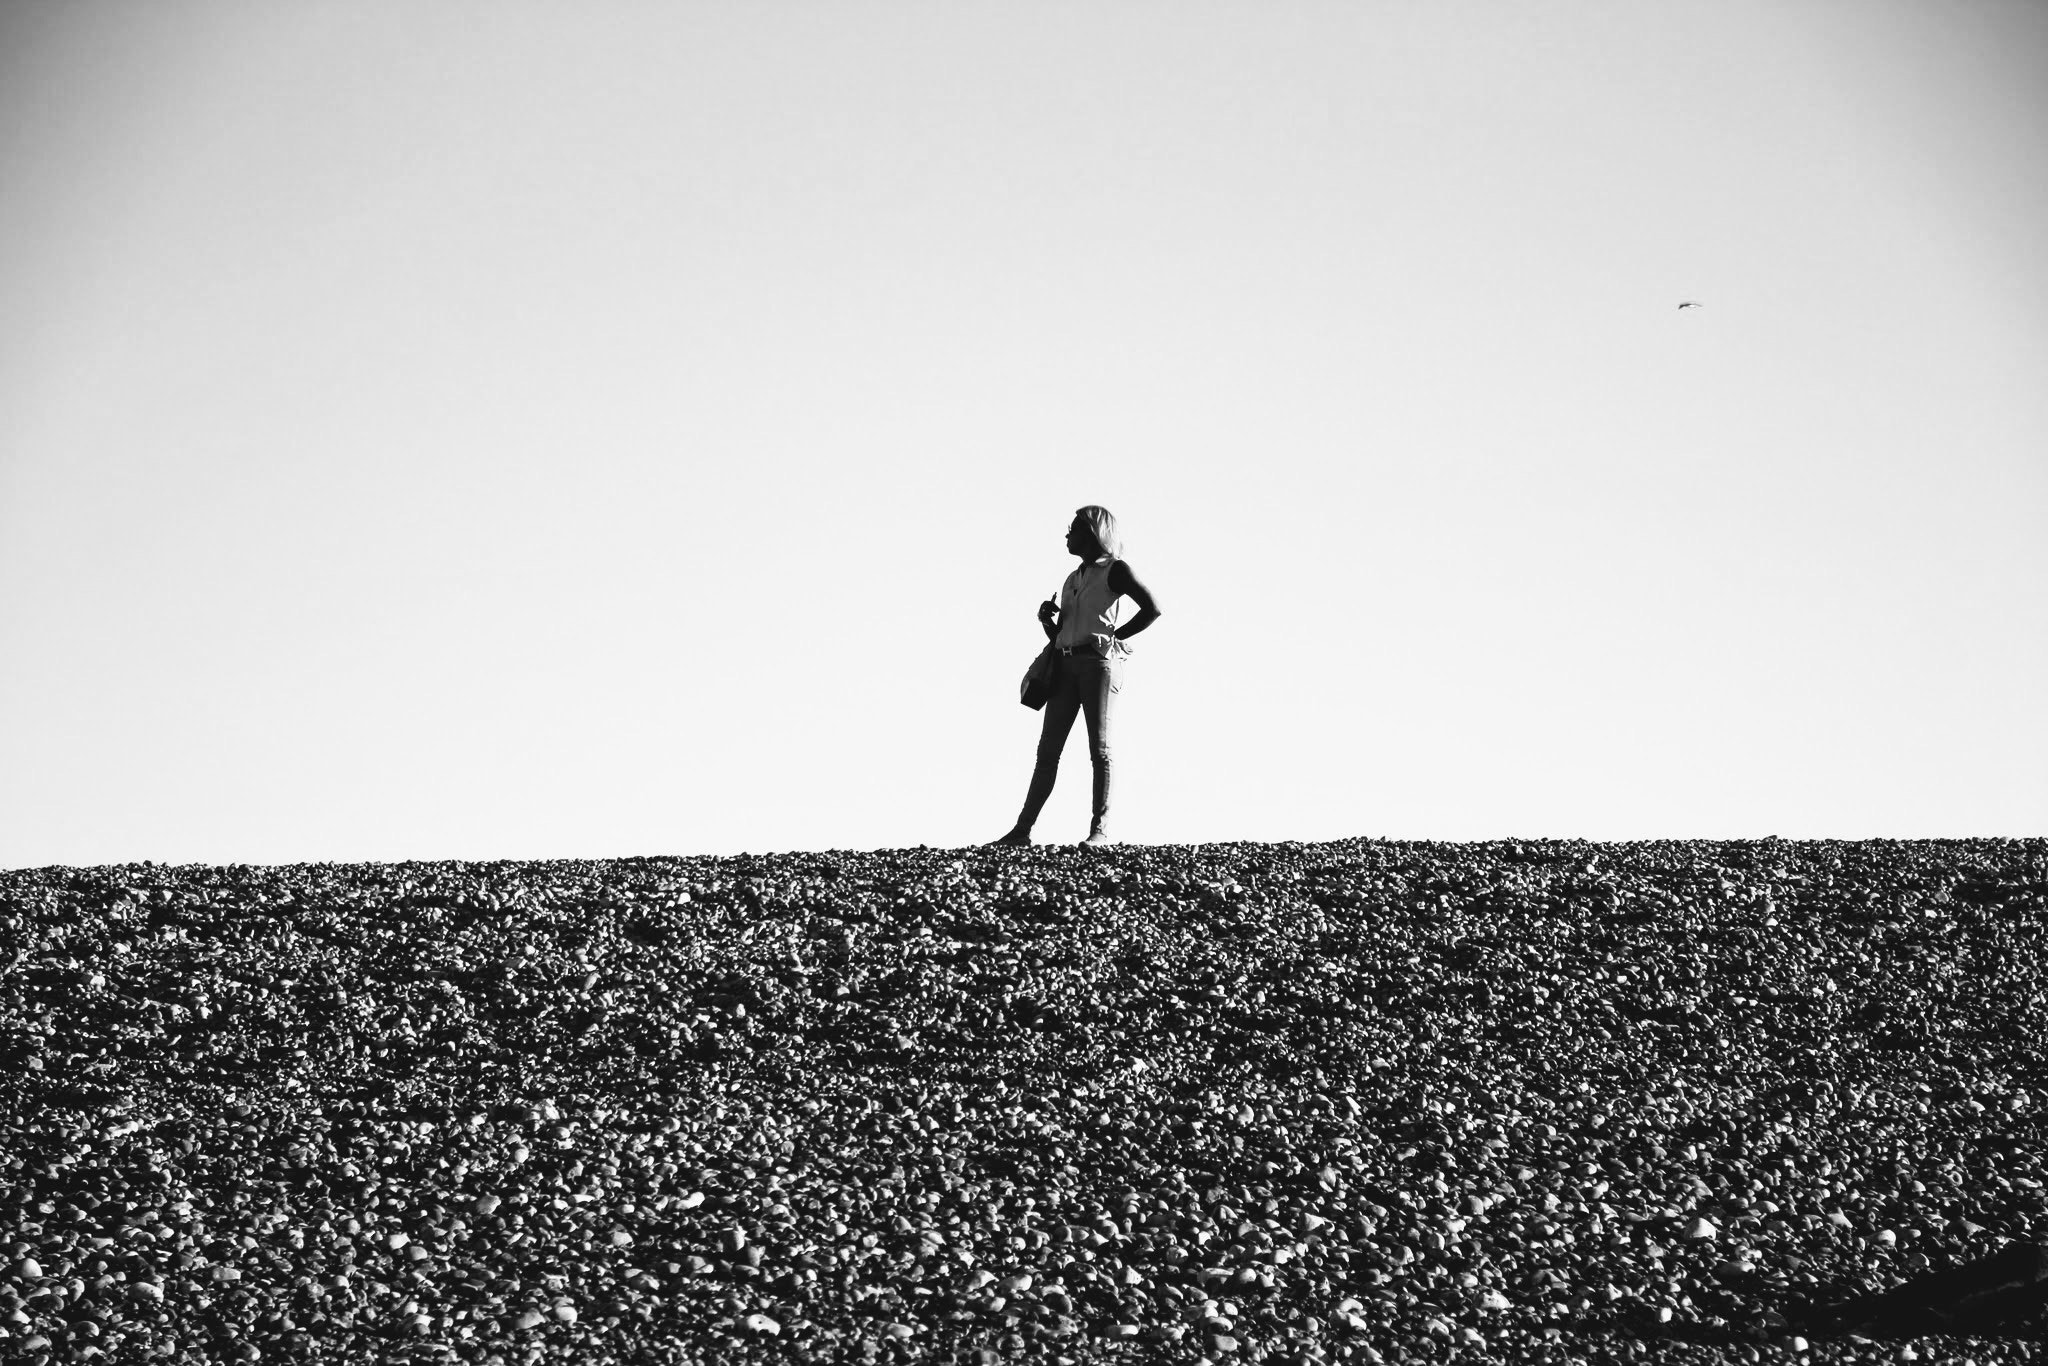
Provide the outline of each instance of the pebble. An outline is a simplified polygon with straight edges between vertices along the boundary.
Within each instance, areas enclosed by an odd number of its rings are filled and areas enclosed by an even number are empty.
[[[1058,849],[348,868],[121,870],[126,910],[97,896],[103,870],[0,872],[0,961],[71,963],[72,979],[0,973],[0,1027],[52,1064],[21,1082],[15,1187],[36,1215],[6,1250],[18,1301],[94,1308],[131,1355],[196,1336],[194,1281],[253,1351],[343,1360],[345,1318],[456,1343],[469,1323],[568,1361],[686,1340],[722,1362],[717,1337],[825,1361],[876,1353],[1084,1361],[1090,1333],[1286,1363],[1342,1343],[1356,1360],[1407,1359],[1420,1341],[1494,1360],[1567,1359],[1580,1333],[1661,1320],[1677,1332],[1767,1333],[1785,1281],[1884,1285],[1947,1247],[2042,1220],[2040,1154],[2017,1148],[1981,1164],[1969,1137],[2012,1122],[2031,1057],[2013,1045],[2048,1028],[2021,966],[2043,930],[2041,842],[1440,846],[1353,841],[1327,845],[1124,848],[1087,861]],[[1969,964],[1975,999],[2013,1003],[2006,1035],[1979,1032],[1941,983],[1945,963]],[[94,1057],[129,1108],[94,1112],[54,1088]],[[85,1216],[108,1204],[173,1236],[94,1241]],[[195,1008],[183,1018],[131,1003],[176,991]],[[1892,1222],[1890,1243],[1828,1235]]]

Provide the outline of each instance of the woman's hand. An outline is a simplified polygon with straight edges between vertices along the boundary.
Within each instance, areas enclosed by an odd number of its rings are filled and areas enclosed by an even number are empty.
[[[1038,612],[1038,621],[1048,641],[1056,639],[1058,628],[1055,620],[1058,609],[1057,600],[1047,599],[1040,604]]]

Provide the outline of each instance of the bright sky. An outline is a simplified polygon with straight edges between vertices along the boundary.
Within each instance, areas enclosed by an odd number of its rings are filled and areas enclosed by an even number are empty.
[[[1014,700],[1076,506],[1107,504],[1163,608],[1118,696],[1115,834],[1140,843],[1239,839],[2044,835],[2048,810],[2048,7],[2026,0],[1086,3],[66,2],[0,10],[0,865],[614,856],[979,843],[1008,828],[1026,787],[1039,718]],[[1085,833],[1088,766],[1078,727],[1040,837]]]

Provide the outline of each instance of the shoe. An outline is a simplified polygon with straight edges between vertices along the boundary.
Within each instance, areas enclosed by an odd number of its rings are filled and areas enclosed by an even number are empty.
[[[1098,829],[1091,832],[1081,843],[1080,847],[1104,847],[1112,845],[1116,842],[1103,831]]]
[[[989,842],[983,847],[1030,847],[1033,842],[1028,831],[1015,828],[995,840]]]

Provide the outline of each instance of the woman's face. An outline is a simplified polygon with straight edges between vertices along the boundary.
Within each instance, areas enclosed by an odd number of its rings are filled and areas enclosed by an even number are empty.
[[[1097,553],[1097,546],[1092,528],[1081,517],[1076,516],[1066,532],[1066,548],[1069,553],[1084,557],[1090,557]]]

